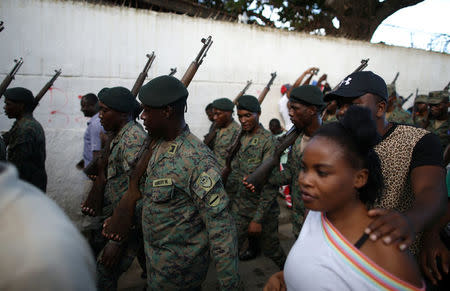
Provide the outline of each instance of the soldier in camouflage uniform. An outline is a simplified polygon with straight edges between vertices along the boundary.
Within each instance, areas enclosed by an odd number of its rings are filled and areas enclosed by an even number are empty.
[[[238,188],[232,208],[235,216],[238,232],[239,245],[241,249],[247,237],[249,241],[249,248],[239,255],[241,260],[246,260],[254,258],[257,254],[259,246],[259,237],[264,255],[272,259],[281,270],[283,268],[286,257],[284,252],[280,246],[278,235],[278,217],[280,212],[278,203],[276,199],[278,188],[267,184],[260,193],[255,193],[247,190],[241,180],[251,173],[266,159],[272,156],[274,151],[274,139],[271,133],[263,128],[259,122],[259,118],[261,111],[258,100],[254,96],[244,95],[238,99],[237,107],[239,120],[241,124],[243,132],[240,141],[241,145],[231,164],[232,171],[240,182]]]
[[[293,210],[292,214],[293,234],[297,237],[301,229],[304,220],[305,210],[301,196],[298,181],[298,175],[301,169],[301,161],[304,149],[312,136],[321,125],[321,120],[320,116],[321,108],[325,105],[322,92],[315,86],[309,85],[303,85],[292,90],[290,96],[290,105],[289,114],[293,123],[297,129],[301,129],[303,133],[295,141],[288,156],[288,161],[284,170],[282,172],[275,168],[269,179],[270,184],[277,186],[288,184],[292,185],[292,200]]]
[[[161,76],[152,80],[141,88],[139,98],[145,107],[141,117],[144,121],[144,125],[155,141],[153,153],[148,164],[143,200],[142,221],[147,261],[147,282],[148,290],[200,290],[202,283],[205,279],[211,257],[216,267],[219,282],[221,290],[236,290],[239,286],[236,227],[228,208],[229,201],[221,180],[219,167],[216,159],[207,146],[191,133],[183,118],[188,92],[183,84],[176,78],[169,76]]]
[[[16,119],[11,129],[3,135],[4,140],[7,147],[7,160],[16,166],[18,170],[20,179],[24,180],[34,185],[39,188],[44,192],[46,191],[47,181],[47,176],[45,168],[46,149],[45,144],[45,136],[44,131],[40,123],[33,117],[32,113],[36,105],[32,92],[24,88],[18,87],[6,90],[4,94],[5,98],[5,114],[10,118]]]
[[[396,91],[395,85],[391,84],[387,85],[389,97],[388,99],[388,103],[386,113],[386,117],[389,122],[393,122],[403,124],[411,124],[412,120],[411,116],[409,113],[402,109],[402,101],[400,97],[398,95]]]
[[[216,100],[212,103],[213,111],[213,117],[217,127],[217,132],[216,136],[214,140],[214,145],[212,149],[218,161],[221,168],[225,167],[225,160],[227,156],[227,150],[230,146],[232,142],[237,136],[239,133],[240,127],[238,123],[232,117],[234,105],[232,101],[226,98],[221,98]]]
[[[437,135],[441,142],[443,149],[446,149],[450,142],[450,121],[448,113],[449,97],[449,93],[446,91],[433,91],[429,93],[429,97],[428,101],[430,108],[430,115],[429,123],[426,128],[429,131]]]
[[[132,114],[135,104],[135,98],[128,89],[121,87],[116,87],[112,88],[105,88],[100,91],[98,95],[100,103],[100,110],[99,115],[101,123],[105,130],[113,134],[114,136],[110,144],[110,154],[108,160],[106,175],[107,180],[104,193],[103,216],[107,217],[111,216],[114,209],[128,188],[128,172],[147,135],[141,125],[136,122],[132,119]],[[100,258],[97,264],[98,289],[103,290],[113,290],[117,289],[117,282],[121,274],[127,270],[136,256],[139,247],[143,244],[140,223],[140,219],[136,219],[136,227],[125,241],[119,242],[108,240],[101,235],[101,228],[96,233],[96,241],[103,249],[100,254]],[[141,217],[142,205],[139,204],[136,207],[136,217]]]
[[[414,104],[413,117],[412,115],[414,125],[420,127],[424,127],[428,118],[428,96],[426,95],[418,95],[415,99]]]

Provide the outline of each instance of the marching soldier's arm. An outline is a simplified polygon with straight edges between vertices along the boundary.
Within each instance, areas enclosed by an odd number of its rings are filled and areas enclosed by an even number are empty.
[[[205,224],[208,235],[210,247],[210,252],[215,264],[221,290],[237,290],[240,282],[238,270],[238,260],[237,233],[234,220],[229,212],[229,200],[223,187],[219,172],[215,169],[204,167],[196,167],[198,171],[191,179],[191,190],[194,194],[194,200],[201,216]]]

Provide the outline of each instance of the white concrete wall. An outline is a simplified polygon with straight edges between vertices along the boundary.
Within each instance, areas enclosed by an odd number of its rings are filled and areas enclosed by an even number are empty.
[[[271,118],[278,117],[277,104],[281,84],[292,82],[308,67],[317,66],[321,69],[320,73],[327,73],[330,84],[334,85],[355,68],[363,58],[370,58],[368,70],[373,70],[390,82],[397,71],[401,73],[396,85],[400,94],[406,96],[419,86],[421,92],[440,89],[447,83],[450,75],[450,55],[332,38],[318,37],[300,33],[282,31],[252,26],[135,9],[97,5],[76,1],[38,0],[1,0],[0,5],[0,20],[5,21],[5,29],[0,34],[0,79],[12,69],[14,58],[23,56],[24,64],[11,85],[27,87],[36,94],[51,77],[54,69],[62,68],[63,73],[35,111],[35,115],[46,131],[47,149],[48,194],[65,207],[73,218],[79,220],[76,211],[79,204],[83,178],[74,166],[81,157],[83,132],[86,121],[79,109],[79,96],[89,92],[97,93],[103,87],[120,85],[131,88],[146,60],[145,54],[155,50],[156,59],[149,73],[150,77],[167,74],[170,67],[177,67],[178,73],[174,76],[181,77],[201,47],[200,39],[212,34],[214,42],[207,56],[190,86],[187,119],[192,131],[199,136],[205,134],[209,125],[204,113],[204,107],[215,98],[224,97],[233,98],[244,86],[247,79],[253,79],[253,84],[247,93],[258,95],[270,77],[271,72],[276,71],[278,76],[262,107],[262,122],[266,126]],[[13,123],[1,112],[0,117],[0,131],[8,130]]]

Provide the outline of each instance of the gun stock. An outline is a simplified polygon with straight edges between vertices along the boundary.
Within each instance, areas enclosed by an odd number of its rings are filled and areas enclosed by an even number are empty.
[[[213,149],[214,145],[214,140],[217,134],[217,129],[216,124],[214,121],[213,125],[210,130],[204,138],[204,143],[211,149]]]
[[[45,85],[36,96],[35,99],[35,105],[34,109],[36,108],[40,101],[46,93],[53,85],[56,80],[60,75],[62,71],[59,69],[60,70],[55,70],[55,74],[54,75]]]
[[[201,41],[203,45],[200,51],[197,56],[194,60],[190,65],[185,73],[182,78],[181,81],[186,87],[188,87],[193,78],[201,64],[202,64],[203,60],[207,53],[213,42],[211,36],[207,37],[209,38],[202,38]]]
[[[300,132],[294,125],[285,135],[280,138],[278,144],[276,145],[274,154],[262,162],[255,171],[248,176],[246,181],[256,187],[255,188],[256,192],[260,191],[266,182],[269,175],[275,167],[279,165],[280,158],[283,153],[287,148],[293,144],[300,134]]]
[[[234,157],[237,153],[241,146],[241,140],[242,136],[245,132],[241,129],[235,140],[233,142],[227,151],[229,153],[228,154],[225,161],[225,167],[222,171],[221,175],[222,177],[222,181],[224,185],[226,184],[228,177],[231,172],[231,163]]]
[[[0,99],[12,81],[15,77],[15,75],[23,63],[23,58],[21,57],[20,56],[19,60],[14,59],[15,64],[13,68],[7,76],[5,77],[0,86]]]
[[[269,81],[261,93],[258,98],[258,101],[261,105],[264,100],[266,96],[270,90],[270,88],[273,83],[273,82],[277,75],[276,72],[272,72],[274,73],[271,73],[271,77]]]
[[[147,54],[146,56],[148,59],[144,68],[140,74],[139,75],[131,91],[131,92],[135,97],[138,95],[139,91],[143,84],[148,74],[148,72],[155,58],[156,57],[154,52],[153,51],[151,55]]]
[[[172,76],[175,75],[176,71],[177,73],[177,68],[176,67],[174,68],[170,68],[170,74],[169,72],[168,76]]]
[[[369,58],[361,60],[361,64],[350,74],[354,74],[353,73],[361,71],[366,68],[368,64]],[[337,90],[342,83],[345,79],[342,80],[342,81],[338,83],[338,85],[334,87],[332,91],[333,91]]]
[[[251,85],[252,84],[252,80],[248,80],[246,85],[238,94],[234,99],[233,102],[235,104],[237,104],[237,100],[246,93],[246,92]]]

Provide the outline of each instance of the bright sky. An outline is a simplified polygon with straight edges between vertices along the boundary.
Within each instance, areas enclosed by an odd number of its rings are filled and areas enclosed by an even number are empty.
[[[410,47],[413,41],[414,47],[426,49],[430,40],[438,34],[445,34],[448,35],[440,39],[450,41],[450,19],[449,15],[450,9],[450,0],[426,0],[416,5],[401,9],[389,17],[378,27],[373,36],[371,42],[376,43],[382,41],[388,44]],[[447,52],[450,52],[450,43],[447,48]]]

